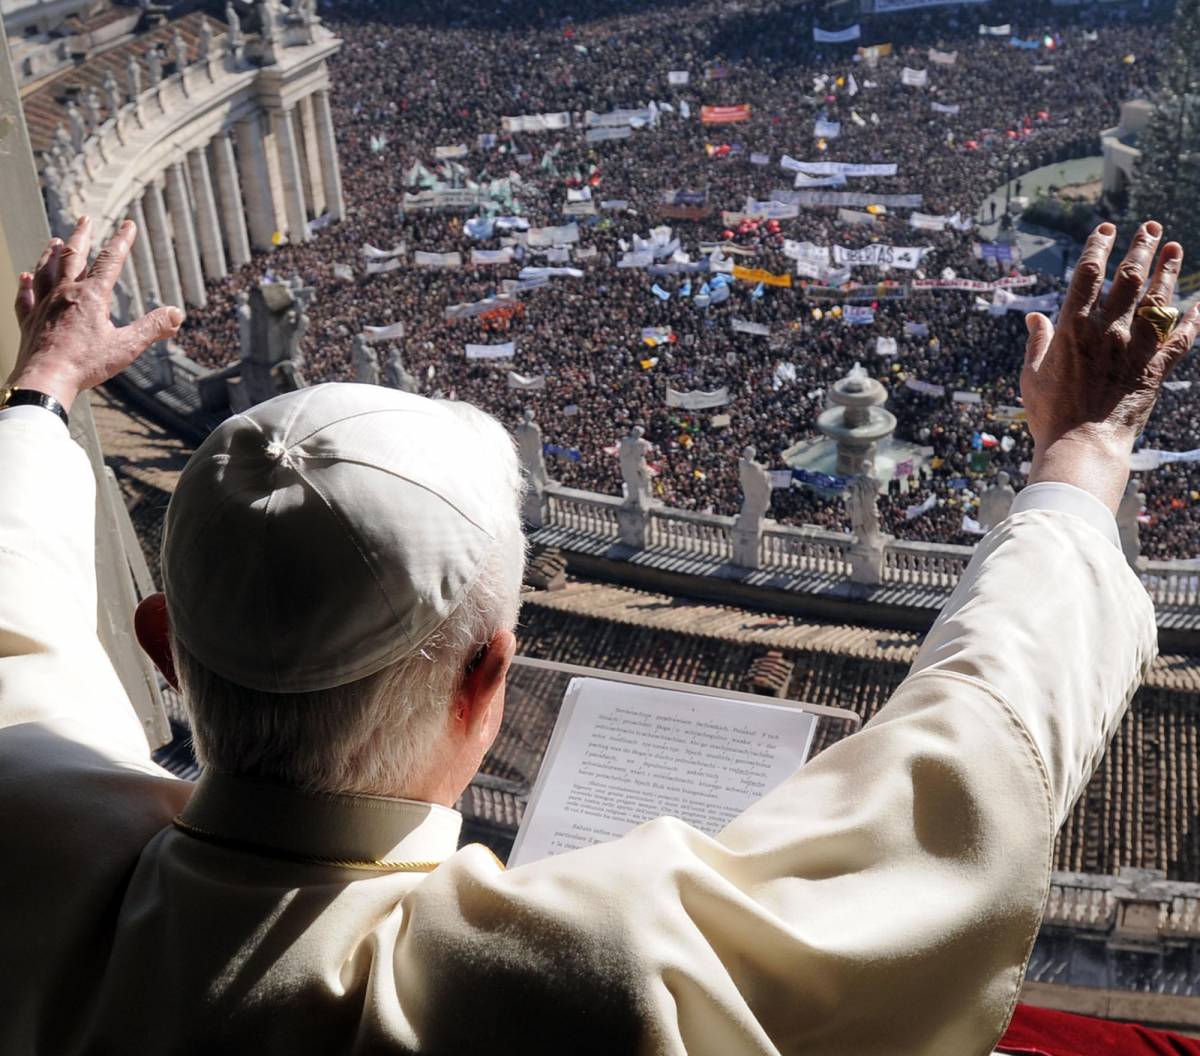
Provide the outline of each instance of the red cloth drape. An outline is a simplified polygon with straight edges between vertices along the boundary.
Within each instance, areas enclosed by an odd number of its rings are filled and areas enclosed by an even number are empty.
[[[1200,1056],[1200,1042],[1172,1033],[1154,1030],[1132,1024],[1119,1023],[1019,1004],[1008,1029],[998,1046],[1000,1052],[1025,1056],[1149,1056]]]

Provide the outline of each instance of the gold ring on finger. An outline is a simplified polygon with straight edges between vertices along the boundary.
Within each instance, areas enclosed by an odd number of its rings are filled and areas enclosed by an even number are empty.
[[[1167,340],[1177,325],[1180,315],[1179,309],[1173,307],[1151,306],[1143,306],[1137,310],[1136,315],[1150,323],[1158,335],[1160,342]]]

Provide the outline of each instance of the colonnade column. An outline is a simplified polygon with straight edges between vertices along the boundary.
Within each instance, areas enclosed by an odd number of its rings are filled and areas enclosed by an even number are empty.
[[[270,113],[271,125],[277,148],[285,210],[289,231],[289,240],[293,243],[305,242],[310,239],[299,156],[290,109],[272,109]]]
[[[195,204],[196,226],[205,275],[208,279],[223,279],[228,273],[218,215],[207,158],[203,146],[190,152],[188,156],[188,165],[191,177],[192,193]]]
[[[312,97],[306,96],[299,101],[296,112],[301,131],[302,171],[304,178],[307,203],[311,214],[315,219],[325,213],[326,205],[316,127],[316,119]]]
[[[158,305],[163,302],[157,278],[155,263],[151,246],[151,237],[140,197],[130,201],[128,215],[137,227],[137,236],[134,242],[130,258],[133,262],[144,308],[148,299],[153,299]]]
[[[207,302],[191,206],[182,162],[174,162],[167,168],[167,200],[174,231],[177,261],[184,294],[188,303],[203,308]]]
[[[317,143],[327,210],[335,222],[344,219],[345,207],[328,90],[318,90],[313,93]]]
[[[251,243],[255,249],[268,250],[273,248],[272,237],[275,231],[274,203],[271,194],[270,173],[259,117],[255,115],[238,123],[237,128],[239,158],[241,162],[243,179],[241,183],[245,196],[246,212]]]
[[[146,187],[142,202],[153,254],[161,302],[183,308],[185,302],[174,247],[172,243],[162,191],[157,182],[151,181]]]
[[[217,195],[220,205],[222,225],[228,249],[229,264],[236,269],[249,262],[251,251],[232,140],[228,132],[222,131],[215,136],[211,144],[213,166],[215,170]]]
[[[128,300],[127,305],[121,306],[119,297],[114,299],[114,307],[123,307],[124,311],[120,312],[120,317],[118,321],[122,324],[126,324],[146,313],[132,256],[127,256],[118,281],[117,290],[123,290]]]

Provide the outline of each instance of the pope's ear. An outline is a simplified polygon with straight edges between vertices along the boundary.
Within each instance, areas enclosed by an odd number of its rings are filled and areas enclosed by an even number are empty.
[[[139,643],[171,687],[178,691],[179,687],[170,643],[169,620],[165,595],[158,592],[145,597],[138,605],[134,617],[134,629]]]

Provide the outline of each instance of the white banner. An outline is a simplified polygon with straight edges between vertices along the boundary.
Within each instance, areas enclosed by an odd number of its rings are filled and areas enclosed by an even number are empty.
[[[871,213],[843,208],[839,208],[837,212],[837,222],[841,224],[850,225],[873,225],[876,221],[876,217]]]
[[[365,266],[366,274],[377,274],[390,272],[399,269],[401,265],[400,259],[391,259],[384,261],[368,261]]]
[[[570,115],[566,112],[533,115],[507,116],[501,118],[502,127],[505,132],[537,132],[564,129],[571,127]]]
[[[585,135],[585,142],[594,143],[613,140],[622,140],[631,138],[634,130],[629,126],[621,127],[600,127],[588,129]]]
[[[841,30],[829,31],[822,29],[814,24],[813,29],[813,41],[819,43],[846,43],[861,39],[861,28],[859,23]]]
[[[961,108],[960,104],[944,104],[935,101],[930,104],[933,112],[952,116],[959,115]]]
[[[617,268],[642,268],[649,267],[654,261],[653,251],[648,250],[632,251],[625,253],[618,261]]]
[[[1025,313],[1030,312],[1053,312],[1059,307],[1059,294],[1053,292],[1035,296],[1018,296],[1002,288],[994,291],[992,304],[988,307],[991,315],[998,316],[1003,315],[1010,311]]]
[[[1014,276],[991,281],[960,279],[914,279],[911,284],[911,289],[915,291],[959,291],[983,293],[998,289],[1021,288],[1033,285],[1038,281],[1036,276]]]
[[[465,344],[465,355],[467,359],[482,360],[505,359],[512,359],[515,353],[515,341],[493,345]]]
[[[905,386],[913,391],[926,395],[941,397],[945,396],[945,388],[944,386],[922,381],[914,377],[908,377],[905,382]]]
[[[982,404],[982,399],[981,394],[971,391],[956,390],[952,394],[952,401],[956,403],[967,404]]]
[[[811,162],[797,160],[785,154],[781,161],[781,168],[811,176],[880,177],[897,175],[898,167],[896,163]]]
[[[401,338],[405,335],[405,323],[401,321],[384,326],[363,326],[362,336],[369,342],[383,341]]]
[[[875,323],[875,310],[871,306],[847,305],[842,306],[843,319],[848,323],[854,325],[865,325]]]
[[[708,409],[727,405],[732,401],[726,385],[716,390],[710,391],[695,390],[687,392],[683,392],[667,387],[666,402],[667,407],[695,410]]]
[[[749,159],[750,163],[759,166],[764,166],[769,165],[771,159],[770,154],[764,153],[759,153],[755,152],[750,154]]]
[[[1012,31],[1011,24],[1006,24],[994,26],[988,26],[981,23],[979,26],[979,35],[989,36],[1004,37],[1010,36]]]
[[[509,389],[522,391],[537,390],[544,390],[546,380],[544,375],[525,376],[510,370],[507,375],[507,384]]]
[[[924,69],[917,70],[906,66],[902,69],[901,80],[902,84],[913,87],[925,87],[928,82],[928,71]]]
[[[589,110],[584,113],[584,125],[589,128],[600,127],[637,127],[650,123],[657,118],[657,112],[647,108],[641,109],[618,109],[605,113],[599,113]]]
[[[439,146],[435,147],[435,157],[439,160],[448,160],[459,159],[467,156],[469,152],[468,147],[464,144],[453,144],[455,145]]]
[[[481,265],[507,264],[512,262],[514,250],[512,246],[497,250],[489,250],[471,249],[471,264],[476,266]]]
[[[895,337],[890,337],[878,336],[876,342],[876,355],[882,357],[894,357],[897,353],[897,341]]]
[[[584,277],[584,272],[580,269],[569,267],[524,267],[519,273],[519,279],[523,281],[546,279],[554,277],[563,277],[580,278]]]
[[[343,263],[335,263],[332,267],[332,271],[335,278],[341,281],[348,282],[354,281],[355,275],[351,265]]]
[[[949,217],[913,212],[909,218],[909,226],[914,229],[938,232],[944,231],[949,222]]]
[[[774,200],[755,200],[747,197],[743,210],[744,215],[753,219],[770,219],[781,220],[798,218],[799,210],[797,204]]]
[[[534,248],[575,243],[579,241],[579,227],[577,223],[573,222],[565,225],[548,227],[530,228],[527,234],[527,246]]]
[[[905,520],[910,521],[928,512],[936,507],[937,503],[937,498],[935,494],[931,494],[927,499],[920,503],[906,508],[905,513]]]
[[[944,52],[931,47],[928,51],[928,57],[931,62],[942,65],[954,65],[957,60],[957,52]]]
[[[759,336],[770,336],[770,328],[768,325],[745,320],[734,316],[731,320],[732,328],[734,332],[743,333]]]
[[[814,137],[822,139],[835,139],[840,136],[841,128],[841,123],[837,121],[833,121],[817,119],[814,126]]]
[[[947,6],[952,4],[983,3],[988,0],[874,0],[874,13],[883,14],[939,6]]]
[[[669,71],[667,75],[668,84],[672,86],[685,86],[689,84],[690,80],[690,71],[684,70]]]
[[[838,245],[833,246],[833,260],[835,264],[853,267],[867,266],[880,267],[893,267],[905,270],[913,270],[919,266],[924,255],[929,252],[931,247],[900,247],[878,243],[874,243],[859,249],[852,249]]]
[[[772,191],[778,201],[787,202],[795,206],[844,206],[851,207],[873,205],[878,205],[890,208],[919,208],[923,203],[923,196],[919,194],[876,194],[860,192],[813,190]]]
[[[361,248],[362,256],[367,259],[376,260],[386,260],[401,256],[407,251],[404,242],[390,249],[380,249],[370,244],[364,244]]]
[[[414,265],[428,267],[458,268],[462,267],[462,258],[460,252],[451,252],[441,253],[437,252],[415,251],[413,258]]]
[[[828,246],[822,246],[809,242],[799,242],[785,238],[782,251],[785,256],[795,260],[808,262],[823,268],[828,268],[831,261],[830,250]]]
[[[916,337],[927,337],[929,334],[929,324],[922,322],[915,322],[909,321],[904,323],[903,329],[905,336]]]

